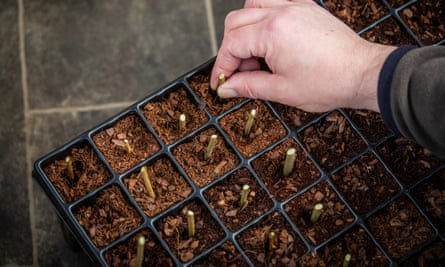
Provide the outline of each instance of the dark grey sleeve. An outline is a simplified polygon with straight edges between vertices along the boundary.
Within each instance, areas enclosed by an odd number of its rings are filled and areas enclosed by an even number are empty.
[[[389,88],[389,103],[392,119],[399,132],[404,136],[415,141],[431,151],[438,156],[445,157],[445,46],[429,46],[410,50],[400,58],[394,70]]]

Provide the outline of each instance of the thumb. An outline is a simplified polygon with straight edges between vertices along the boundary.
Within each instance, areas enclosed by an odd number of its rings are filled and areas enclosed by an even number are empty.
[[[281,86],[284,84],[281,76],[265,71],[247,71],[243,72],[239,72],[235,73],[225,82],[217,88],[217,93],[221,98],[244,97],[255,99],[271,100],[272,101],[280,102],[284,101],[289,102],[283,94],[284,90]]]

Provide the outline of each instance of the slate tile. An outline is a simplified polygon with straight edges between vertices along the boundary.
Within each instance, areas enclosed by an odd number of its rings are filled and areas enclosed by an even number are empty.
[[[48,114],[35,114],[30,117],[29,122],[31,133],[29,152],[33,162],[38,158],[50,152],[69,141],[71,141],[82,133],[96,126],[100,123],[110,118],[123,109],[116,108],[98,111],[74,112],[67,112]],[[87,256],[81,252],[74,252],[64,238],[61,225],[56,210],[38,183],[34,180],[33,187],[36,239],[39,266],[88,266],[89,260]]]
[[[34,114],[30,116],[28,124],[32,132],[30,140],[30,145],[29,150],[33,161],[39,157],[61,146],[101,123],[109,119],[126,108],[127,107],[99,110],[91,110],[79,112],[73,111],[69,111],[56,113],[42,114]]]
[[[52,1],[38,0],[24,2],[25,14],[26,49],[28,66],[28,82],[32,97],[30,101],[30,109],[54,107],[76,106],[125,101],[135,101],[158,89],[179,76],[212,57],[210,40],[204,1],[140,1],[136,0],[122,1],[113,0],[105,1],[94,0],[88,1]]]
[[[0,210],[1,221],[0,242],[0,266],[8,264],[28,265],[32,264],[32,240],[30,224],[30,216],[28,190],[28,178],[26,174],[26,159],[24,125],[23,97],[20,79],[21,75],[18,40],[19,41],[17,20],[18,16],[17,1],[7,0],[2,2],[0,10],[0,44],[0,90],[1,94],[0,107]]]

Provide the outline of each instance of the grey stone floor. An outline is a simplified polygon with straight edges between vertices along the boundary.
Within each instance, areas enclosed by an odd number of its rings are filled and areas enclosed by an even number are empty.
[[[89,261],[83,253],[73,251],[64,240],[61,227],[54,208],[31,175],[33,164],[35,160],[103,121],[215,55],[217,47],[222,37],[224,17],[231,10],[243,6],[242,0],[192,0],[188,1],[170,0],[157,1],[153,0],[110,0],[104,1],[94,0],[82,1],[72,0],[58,1],[36,0],[2,0],[0,4],[0,150],[0,266],[89,266]]]

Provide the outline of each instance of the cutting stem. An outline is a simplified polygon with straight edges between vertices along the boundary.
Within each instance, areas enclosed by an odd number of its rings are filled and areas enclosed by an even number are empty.
[[[148,193],[151,198],[156,199],[156,195],[153,189],[151,182],[149,178],[148,173],[146,166],[142,166],[140,172],[141,173],[143,178],[146,189]]]
[[[256,115],[256,109],[252,109],[248,115],[248,119],[247,119],[244,131],[244,133],[246,136],[249,135],[250,132],[254,122],[254,119]]]

